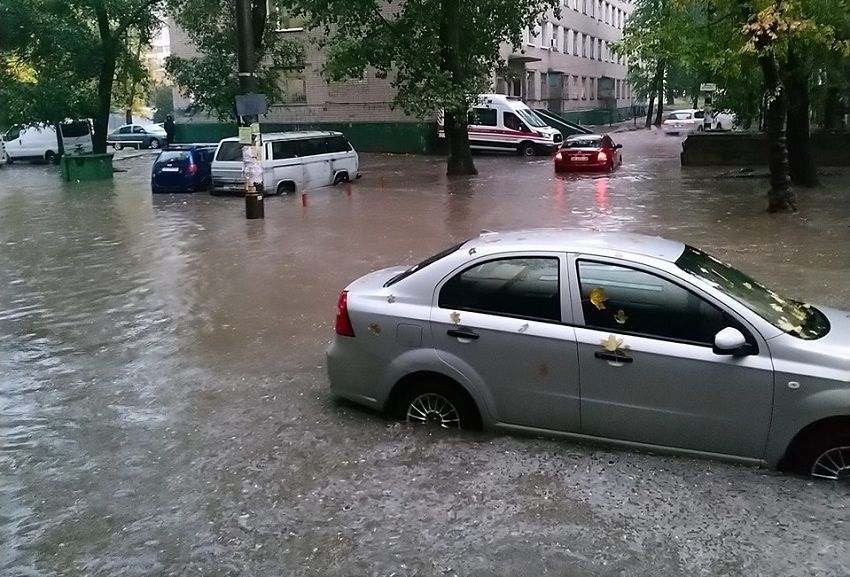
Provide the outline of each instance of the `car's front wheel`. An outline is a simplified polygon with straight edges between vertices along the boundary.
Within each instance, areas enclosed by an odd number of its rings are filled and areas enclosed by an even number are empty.
[[[831,480],[840,480],[850,482],[850,432],[837,432],[833,436],[812,442],[805,452],[803,462],[804,468],[800,471],[813,477]]]
[[[451,381],[434,376],[418,379],[416,383],[406,389],[397,405],[396,415],[409,423],[434,426],[446,429],[478,429],[481,425],[479,415],[471,398],[457,385]]]
[[[115,151],[121,151],[123,147],[123,145],[117,142],[113,144],[113,147]]]
[[[522,156],[527,157],[531,157],[536,155],[536,149],[533,143],[528,141],[526,141],[521,143],[518,147],[518,153]]]

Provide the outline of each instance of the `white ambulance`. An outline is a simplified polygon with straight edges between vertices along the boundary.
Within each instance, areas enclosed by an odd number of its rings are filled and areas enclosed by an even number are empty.
[[[480,94],[475,105],[469,111],[468,134],[471,148],[479,150],[500,151],[512,151],[524,156],[552,153],[559,147],[562,141],[562,135],[560,131],[548,125],[531,109],[517,97],[511,97],[499,94]],[[441,112],[438,116],[438,136],[445,139],[444,116]]]

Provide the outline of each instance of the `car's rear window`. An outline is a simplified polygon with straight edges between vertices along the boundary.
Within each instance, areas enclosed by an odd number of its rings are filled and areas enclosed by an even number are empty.
[[[467,241],[463,241],[428,258],[398,274],[394,276],[385,283],[383,287],[388,287],[398,282],[420,270],[459,250]]]
[[[241,144],[237,141],[227,141],[220,144],[216,158],[217,161],[242,161],[242,149]]]
[[[676,112],[672,113],[668,116],[668,120],[687,120],[692,118],[692,114],[685,112]]]
[[[157,163],[161,163],[175,160],[184,161],[189,159],[189,153],[186,151],[167,151],[162,151],[157,159]]]
[[[589,137],[587,138],[576,139],[572,139],[566,140],[563,144],[563,148],[577,148],[598,147],[601,145],[602,137]]]

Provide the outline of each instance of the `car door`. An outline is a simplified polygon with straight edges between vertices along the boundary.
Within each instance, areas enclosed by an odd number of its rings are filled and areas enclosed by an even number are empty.
[[[758,334],[730,312],[675,277],[651,267],[608,258],[572,257],[574,310],[581,380],[582,433],[594,436],[760,459],[764,451],[772,409],[773,389],[773,366],[767,347]],[[753,346],[754,355],[740,356],[717,354],[711,349],[715,333],[729,325],[741,330]]]
[[[530,253],[521,255],[493,256],[480,259],[451,275],[437,287],[431,321],[432,335],[439,358],[468,381],[481,388],[482,396],[487,399],[489,411],[498,423],[574,432],[579,430],[579,388],[574,327],[564,323],[571,315],[564,292],[565,255],[548,253]]]
[[[142,126],[138,125],[133,125],[132,128],[131,140],[138,148],[147,147],[150,138],[146,130]]]
[[[131,125],[126,125],[118,128],[113,134],[113,141],[119,143],[126,144],[131,137],[132,137],[131,133],[132,127]]]
[[[332,183],[331,164],[331,155],[327,154],[323,137],[317,137],[298,140],[299,154],[304,175],[305,187],[311,189],[327,186]]]

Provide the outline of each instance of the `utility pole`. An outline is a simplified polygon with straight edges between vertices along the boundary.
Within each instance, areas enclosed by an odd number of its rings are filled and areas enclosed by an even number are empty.
[[[237,45],[239,86],[242,98],[237,97],[236,107],[239,118],[239,134],[243,157],[243,168],[242,173],[245,180],[245,202],[247,219],[264,218],[263,189],[262,146],[259,124],[260,107],[256,106],[258,85],[255,69],[256,62],[254,50],[251,0],[237,0]]]

